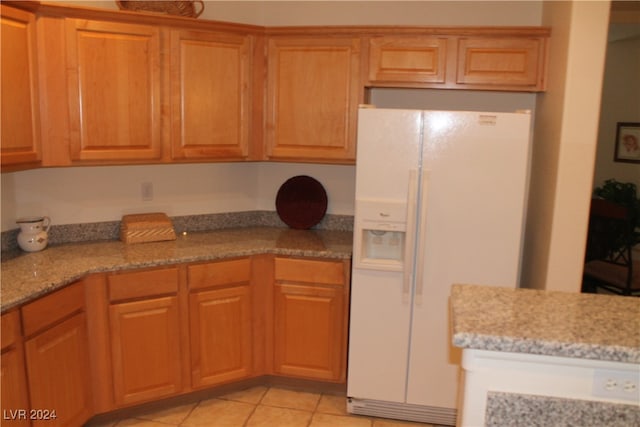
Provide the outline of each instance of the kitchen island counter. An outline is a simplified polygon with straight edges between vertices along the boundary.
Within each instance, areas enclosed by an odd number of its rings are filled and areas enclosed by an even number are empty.
[[[118,241],[107,241],[67,244],[50,247],[40,252],[27,253],[1,263],[1,312],[15,307],[68,284],[90,273],[105,272],[220,259],[261,254],[269,254],[339,259],[351,258],[352,244],[352,232],[328,230],[298,230],[270,227],[251,227],[218,230],[207,232],[191,232],[178,235],[175,241],[128,244]]]
[[[495,351],[532,354],[640,364],[640,299],[632,297],[559,292],[471,285],[453,285],[451,299],[453,330],[453,343],[456,347]]]
[[[451,303],[454,345],[462,348],[462,375],[464,386],[461,392],[457,426],[594,425],[621,426],[638,425],[640,414],[638,383],[640,374],[640,299],[629,297],[531,290],[469,285],[453,285],[451,293]]]

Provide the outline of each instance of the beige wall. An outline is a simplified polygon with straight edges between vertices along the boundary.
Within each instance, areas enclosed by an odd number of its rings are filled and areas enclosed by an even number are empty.
[[[523,286],[535,288],[576,292],[580,290],[588,211],[594,164],[609,12],[609,1],[576,2],[545,2],[542,24],[552,26],[550,61],[553,65],[549,75],[547,92],[538,96],[537,117],[534,133],[533,171],[531,184],[523,270]]]

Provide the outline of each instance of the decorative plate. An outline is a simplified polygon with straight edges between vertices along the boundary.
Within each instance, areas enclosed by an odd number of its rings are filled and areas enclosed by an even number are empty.
[[[284,182],[277,193],[276,202],[276,210],[281,220],[290,227],[296,229],[308,229],[319,223],[323,218],[326,213],[327,205],[327,195],[325,190],[321,183],[312,177],[304,175],[300,175],[291,178]]]

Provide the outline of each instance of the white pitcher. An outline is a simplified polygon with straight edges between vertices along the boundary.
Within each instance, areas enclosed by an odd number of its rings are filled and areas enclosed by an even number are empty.
[[[41,216],[39,217],[26,217],[18,219],[16,222],[20,227],[20,231],[17,237],[18,245],[25,251],[30,252],[34,252],[42,250],[48,245],[48,232],[50,225],[50,218],[46,216]]]

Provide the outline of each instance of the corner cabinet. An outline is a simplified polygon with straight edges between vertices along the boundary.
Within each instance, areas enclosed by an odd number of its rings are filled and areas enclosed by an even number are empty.
[[[179,160],[216,159],[239,160],[247,158],[249,151],[250,127],[252,112],[251,104],[252,86],[252,54],[254,37],[229,33],[182,30],[171,30],[170,66],[171,84],[171,158]]]
[[[348,262],[275,257],[274,316],[273,324],[274,372],[279,375],[335,382],[344,382],[346,377],[347,329],[349,267]]]
[[[77,19],[66,19],[67,76],[68,84],[70,157],[73,162],[88,163],[118,161],[159,161],[162,153],[161,96],[161,51],[160,28],[155,26]]]
[[[360,86],[360,37],[281,36],[268,36],[266,147],[267,159],[297,161],[325,161],[329,163],[355,163],[355,157],[357,108],[363,97],[363,90]]]
[[[38,73],[36,61],[36,19],[33,13],[0,5],[1,40],[0,59],[1,83],[0,87],[1,99],[1,122],[0,157],[3,170],[10,166],[25,164],[32,167],[40,162],[41,158],[38,79]]]

